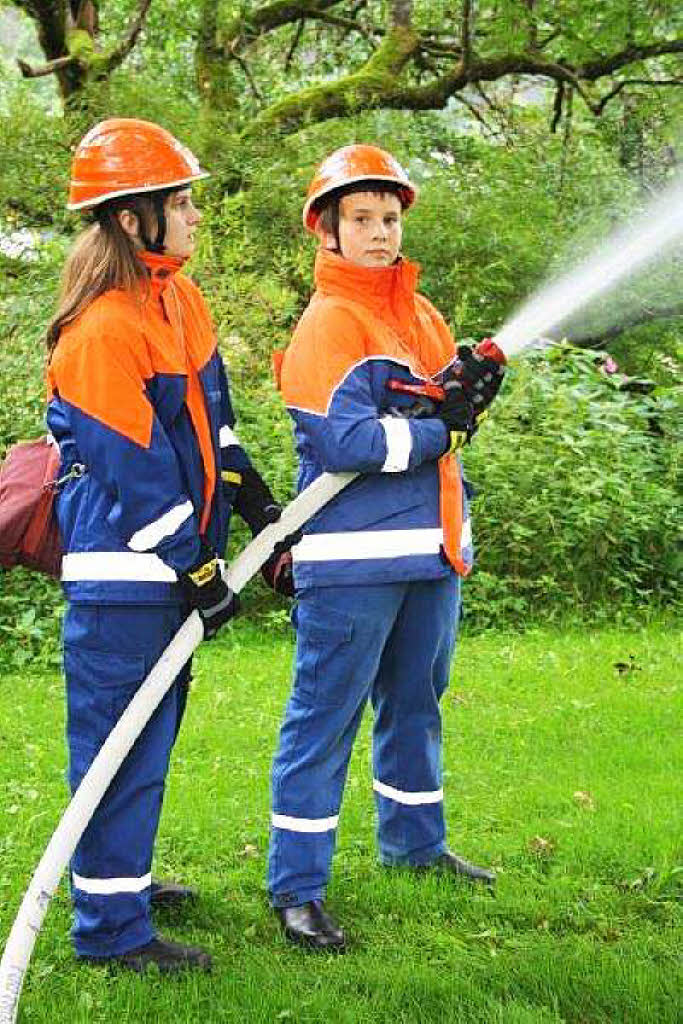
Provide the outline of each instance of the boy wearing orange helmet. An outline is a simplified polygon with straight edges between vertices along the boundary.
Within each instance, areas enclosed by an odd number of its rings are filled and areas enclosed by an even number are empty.
[[[112,119],[96,125],[80,143],[73,158],[69,209],[88,211],[94,221],[78,238],[66,264],[60,305],[48,331],[49,430],[60,448],[62,485],[55,504],[63,543],[62,582],[68,605],[63,625],[70,785],[75,790],[120,715],[191,609],[197,608],[209,638],[235,613],[235,600],[221,576],[218,559],[225,549],[231,509],[237,509],[255,533],[279,516],[279,508],[238,441],[225,368],[217,350],[213,324],[202,295],[181,269],[193,250],[200,216],[192,201],[191,184],[206,175],[191,152],[160,126],[140,120]],[[211,966],[207,952],[159,938],[150,919],[151,905],[182,901],[193,893],[182,886],[151,880],[151,861],[171,749],[184,712],[190,674],[188,663],[157,709],[105,795],[75,851],[71,878],[75,917],[73,934],[77,955],[87,963],[113,963],[139,972],[152,963],[164,972]]]
[[[311,520],[294,552],[297,646],[294,681],[273,766],[269,890],[287,938],[315,950],[343,950],[344,933],[323,907],[349,756],[367,699],[374,705],[373,768],[380,856],[384,864],[436,869],[492,885],[495,875],[450,852],[446,844],[441,773],[441,724],[439,702],[447,684],[459,612],[460,581],[473,562],[469,516],[457,450],[476,430],[476,419],[497,394],[503,369],[489,353],[458,349],[442,316],[416,289],[418,269],[400,255],[402,213],[415,202],[416,191],[405,171],[391,155],[373,146],[355,145],[336,151],[323,162],[311,184],[303,213],[304,225],[321,240],[315,267],[316,289],[280,365],[281,391],[293,420],[300,465],[299,486],[304,487],[322,472],[356,471],[362,475]],[[416,395],[441,393],[442,403],[415,405]]]

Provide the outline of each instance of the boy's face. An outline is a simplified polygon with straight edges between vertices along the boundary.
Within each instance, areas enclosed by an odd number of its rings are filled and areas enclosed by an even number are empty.
[[[402,236],[402,208],[399,198],[393,193],[358,192],[344,197],[340,200],[339,233],[340,252],[344,258],[357,265],[372,268],[391,266],[398,257]]]

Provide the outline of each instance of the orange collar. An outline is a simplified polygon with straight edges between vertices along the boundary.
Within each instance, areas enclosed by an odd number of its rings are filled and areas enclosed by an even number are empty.
[[[174,257],[145,251],[138,252],[138,257],[147,268],[150,274],[151,292],[154,299],[158,298],[187,260],[180,257]]]
[[[394,307],[402,305],[401,299],[413,305],[419,274],[419,266],[401,257],[391,267],[366,268],[350,262],[331,250],[320,248],[317,252],[314,275],[317,288],[322,292],[357,301],[375,311],[389,304]]]

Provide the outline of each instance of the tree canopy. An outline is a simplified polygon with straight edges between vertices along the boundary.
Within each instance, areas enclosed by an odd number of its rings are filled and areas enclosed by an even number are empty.
[[[4,158],[8,171],[8,210],[54,225],[70,147],[96,118],[114,114],[146,116],[167,124],[196,149],[215,174],[208,189],[220,229],[239,212],[243,244],[238,250],[224,240],[219,247],[232,272],[252,261],[304,298],[307,286],[300,253],[293,251],[290,225],[298,219],[297,202],[313,166],[328,148],[358,138],[392,145],[424,185],[421,222],[432,217],[426,283],[453,310],[457,329],[470,334],[489,329],[564,255],[581,247],[584,232],[593,236],[674,173],[679,159],[674,123],[683,106],[683,11],[675,0],[560,0],[458,0],[458,4],[423,0],[184,0],[9,0],[36,27],[36,49],[18,53],[23,92],[8,120]],[[635,288],[617,311],[575,325],[574,336],[586,345],[610,344],[626,329],[679,316],[683,309],[664,272],[640,294]],[[37,80],[56,82],[65,115],[62,125],[37,120],[28,139],[19,110],[29,114]],[[242,196],[235,208],[224,206],[224,195]],[[414,242],[418,255],[428,243],[423,232]]]
[[[412,0],[279,0],[261,4],[229,0],[198,0],[184,5],[188,35],[194,36],[198,94],[204,104],[234,120],[237,114],[242,132],[250,134],[275,130],[293,133],[308,124],[369,109],[438,110],[454,99],[477,116],[501,103],[495,85],[523,77],[550,84],[555,91],[552,123],[554,128],[574,92],[596,117],[618,96],[629,92],[682,86],[683,16],[677,0],[597,0],[589,5],[582,0],[462,0],[458,3]],[[12,0],[34,20],[46,61],[41,67],[20,61],[21,72],[29,78],[54,73],[66,103],[90,80],[109,77],[135,47],[151,5],[165,6],[156,0]],[[102,44],[109,22],[120,22],[122,10],[128,12],[128,26]]]

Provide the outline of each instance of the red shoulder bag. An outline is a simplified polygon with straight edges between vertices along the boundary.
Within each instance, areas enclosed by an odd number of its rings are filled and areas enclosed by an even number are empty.
[[[60,574],[62,547],[54,510],[54,498],[59,482],[57,478],[60,461],[59,448],[45,438],[32,441],[20,442],[11,447],[0,468],[0,565],[8,569],[20,564],[59,579]]]

